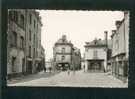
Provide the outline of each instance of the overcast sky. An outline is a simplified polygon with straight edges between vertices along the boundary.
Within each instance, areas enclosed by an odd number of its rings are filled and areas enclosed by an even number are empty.
[[[108,30],[108,36],[110,39],[111,31],[111,30],[116,29],[115,25],[115,21],[118,20],[122,20],[124,16],[123,13],[124,12],[116,11],[74,11],[50,10],[40,10],[40,15],[42,19],[42,21],[43,27],[42,25],[41,42],[42,44],[45,49],[46,59],[47,60],[53,57],[53,49],[54,44],[63,34],[67,35],[67,39],[72,41],[71,42],[75,45],[74,46],[80,49],[83,57],[83,55],[85,42],[91,41],[96,38],[99,38],[104,39],[104,31]]]

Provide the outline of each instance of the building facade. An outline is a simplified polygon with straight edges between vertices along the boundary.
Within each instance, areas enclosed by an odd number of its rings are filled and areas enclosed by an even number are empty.
[[[65,70],[69,68],[70,68],[70,67],[72,63],[72,52],[73,44],[69,41],[67,40],[66,35],[63,35],[62,38],[59,39],[55,44],[53,48],[53,52],[54,62],[56,69],[61,70],[59,69],[64,70]]]
[[[75,47],[73,47],[72,52],[72,66],[69,68],[72,70],[80,70],[81,68],[81,56],[80,49],[79,49]]]
[[[112,39],[112,61],[111,63],[112,67],[112,71],[113,75],[114,75],[119,78],[123,80],[127,79],[128,73],[128,59],[129,53],[128,55],[129,49],[129,12],[124,12],[124,19],[121,21],[116,21],[116,30],[113,30],[112,33],[111,37]]]
[[[65,70],[69,69],[74,70],[81,69],[81,54],[79,49],[73,46],[73,44],[69,41],[67,40],[66,35],[63,35],[62,38],[59,39],[55,44],[53,48],[53,61],[55,66],[57,70]]]
[[[12,76],[15,76],[17,74],[21,75],[24,71],[25,61],[25,31],[26,33],[25,28],[26,30],[25,26],[26,22],[25,17],[26,12],[23,10],[9,10],[8,13],[8,23],[7,38],[8,42],[7,47],[7,73],[10,77],[12,73]]]
[[[85,71],[99,71],[97,72],[102,71],[102,72],[105,71],[107,68],[107,54],[105,41],[104,43],[103,40],[99,39],[96,39],[91,42],[86,42],[85,49],[85,54],[84,58],[85,64]]]
[[[24,9],[26,10],[14,9],[9,9],[8,12],[8,23],[7,38],[8,42],[7,47],[7,73],[8,77],[20,74],[28,74],[35,73],[37,70],[36,60],[37,62],[38,58],[40,58],[39,61],[41,61],[41,54],[40,54],[42,49],[41,44],[41,26],[42,26],[40,17],[38,12],[34,10],[30,10]]]
[[[26,14],[27,12],[26,16],[27,20],[26,29],[26,59],[25,57],[26,61],[26,73],[30,74],[33,73],[37,72],[37,70],[41,64],[42,59],[41,56],[42,47],[41,44],[41,25],[42,27],[41,19],[38,12],[34,10],[26,10]]]

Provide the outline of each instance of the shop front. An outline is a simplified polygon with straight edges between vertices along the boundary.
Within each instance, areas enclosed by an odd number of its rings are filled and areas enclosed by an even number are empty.
[[[105,70],[104,69],[104,60],[89,60],[87,61],[88,63],[88,71],[99,72],[103,71],[102,72]]]

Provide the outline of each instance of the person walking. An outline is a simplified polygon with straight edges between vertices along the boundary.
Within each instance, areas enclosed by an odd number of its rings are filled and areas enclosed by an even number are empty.
[[[44,65],[44,72],[46,72],[46,67]]]
[[[70,75],[70,69],[69,67],[67,71],[68,75]]]
[[[85,73],[85,65],[83,65],[83,69]]]

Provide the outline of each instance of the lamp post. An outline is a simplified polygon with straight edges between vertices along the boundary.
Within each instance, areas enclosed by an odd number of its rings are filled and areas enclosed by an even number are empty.
[[[104,31],[105,35],[105,43],[106,49],[105,47],[106,55],[106,66],[105,73],[108,66],[108,31]]]

